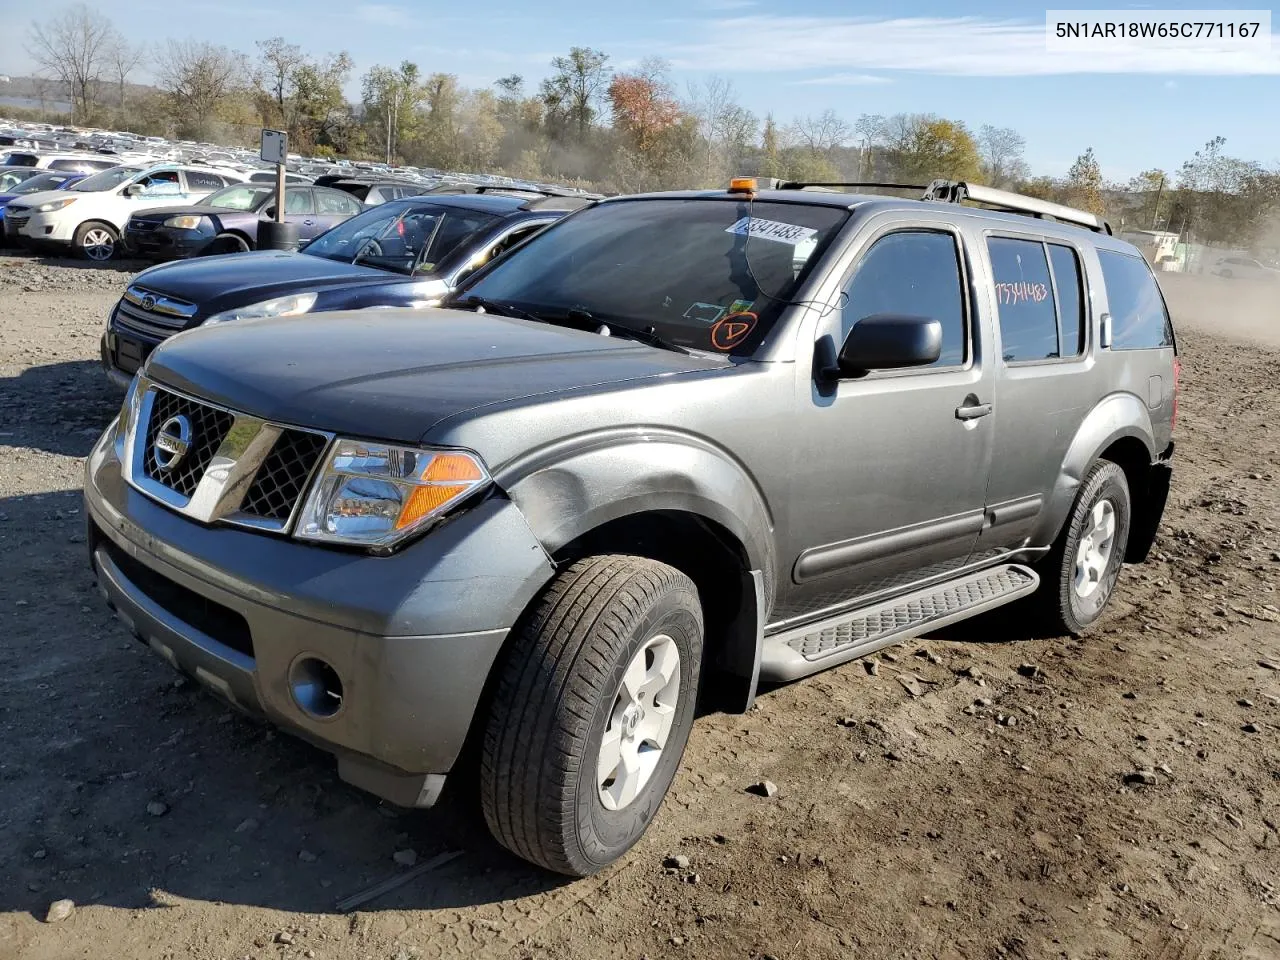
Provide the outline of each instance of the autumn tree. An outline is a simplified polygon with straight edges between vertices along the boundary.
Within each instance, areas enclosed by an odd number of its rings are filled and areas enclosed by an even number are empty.
[[[900,115],[888,118],[885,125],[886,153],[896,176],[906,182],[925,184],[936,178],[970,181],[980,178],[981,163],[977,143],[963,123],[927,114]]]
[[[1077,158],[1068,171],[1064,182],[1065,202],[1069,205],[1099,215],[1105,214],[1105,204],[1103,196],[1103,176],[1092,146]]]
[[[347,53],[330,54],[320,59],[304,54],[298,46],[286,43],[280,36],[257,42],[259,57],[253,75],[253,95],[263,126],[281,128],[287,131],[291,143],[304,150],[319,145],[334,145],[345,140],[345,129],[352,120],[343,90],[354,64]]]
[[[1228,156],[1224,149],[1227,140],[1219,136],[1210,141],[1183,164],[1178,176],[1178,189],[1171,199],[1170,226],[1187,231],[1202,243],[1247,247],[1252,244],[1280,205],[1280,172],[1268,171],[1259,163]]]
[[[97,105],[97,95],[102,76],[112,65],[113,52],[122,41],[110,20],[98,11],[78,3],[46,22],[33,24],[29,33],[27,51],[38,66],[64,85],[71,101],[73,122],[87,123]]]
[[[607,95],[611,108],[614,129],[623,137],[625,143],[643,157],[651,157],[659,147],[661,136],[679,119],[680,107],[673,94],[666,63],[660,59],[650,58],[642,63],[639,69],[633,72],[615,74],[609,86]]]

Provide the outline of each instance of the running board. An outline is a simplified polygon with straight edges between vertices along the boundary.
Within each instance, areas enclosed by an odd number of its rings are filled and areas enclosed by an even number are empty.
[[[1003,605],[1034,592],[1040,583],[1037,574],[1025,565],[1007,564],[955,579],[903,597],[848,612],[829,619],[765,637],[760,674],[761,681],[786,682],[807,676]]]

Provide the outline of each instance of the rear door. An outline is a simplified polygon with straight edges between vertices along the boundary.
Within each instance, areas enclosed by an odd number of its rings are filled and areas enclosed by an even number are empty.
[[[1099,400],[1100,379],[1091,351],[1092,295],[1085,264],[1092,251],[1073,240],[1031,231],[983,231],[978,247],[990,278],[981,289],[997,319],[999,375],[994,386],[995,447],[987,498],[987,523],[978,544],[976,560],[1025,546],[1058,482],[1061,466],[1085,416]]]
[[[363,208],[359,201],[343,191],[315,188],[313,192],[315,201],[318,228],[314,236],[361,212]]]
[[[195,170],[185,170],[183,174],[185,182],[185,191],[187,196],[192,199],[202,198],[224,187],[227,183],[222,177],[208,172]]]
[[[286,187],[285,200],[285,221],[294,224],[297,228],[300,240],[309,241],[322,232],[316,212],[312,189],[308,187]]]

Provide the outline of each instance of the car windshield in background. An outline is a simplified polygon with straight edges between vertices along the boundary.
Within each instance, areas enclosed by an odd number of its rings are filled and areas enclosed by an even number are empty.
[[[203,205],[224,209],[242,211],[255,210],[266,202],[274,193],[274,186],[257,186],[250,184],[237,184],[218,191],[205,198]]]
[[[19,195],[47,191],[57,189],[68,180],[78,178],[79,174],[62,172],[64,173],[45,173],[28,179],[7,191]]]
[[[131,179],[141,172],[143,168],[135,167],[116,167],[86,178],[68,189],[79,192],[97,192],[111,189]]]
[[[838,207],[785,203],[682,199],[614,201],[580,211],[525,243],[460,292],[459,298],[475,297],[550,319],[589,318],[610,326],[651,333],[680,346],[746,356],[757,347],[849,213]]]
[[[41,174],[37,173],[26,168],[12,168],[0,170],[0,193],[16,192],[18,186],[32,179],[40,179]]]
[[[424,274],[433,272],[441,261],[479,231],[495,223],[499,218],[487,213],[432,203],[389,203],[356,216],[322,235],[306,247],[305,254],[348,263],[357,263],[405,274]]]

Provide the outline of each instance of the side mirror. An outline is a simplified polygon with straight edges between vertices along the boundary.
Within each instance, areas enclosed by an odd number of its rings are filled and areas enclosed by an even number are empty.
[[[925,366],[936,362],[940,358],[942,342],[942,328],[939,321],[925,317],[884,314],[863,317],[852,329],[840,350],[837,360],[838,374],[846,377],[859,376],[871,370]]]
[[[128,196],[140,196],[144,192],[145,188],[141,183],[131,183],[126,187],[124,192]]]

